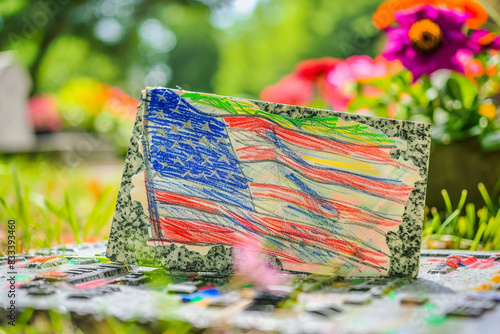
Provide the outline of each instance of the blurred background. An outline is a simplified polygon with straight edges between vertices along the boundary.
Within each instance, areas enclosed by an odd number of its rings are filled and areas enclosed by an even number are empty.
[[[387,36],[372,23],[372,15],[383,0],[350,1],[332,0],[54,0],[47,1],[2,0],[0,10],[0,221],[15,218],[19,225],[18,251],[77,241],[106,240],[140,93],[145,86],[162,86],[248,98],[258,99],[265,87],[272,85],[293,71],[299,62],[312,58],[330,57],[346,59],[354,55],[365,55],[375,58],[383,49]],[[494,248],[498,240],[486,237],[500,230],[498,168],[488,166],[466,185],[452,180],[445,187],[440,181],[469,160],[463,153],[466,146],[482,155],[471,163],[473,168],[499,158],[498,145],[484,150],[474,143],[464,142],[462,146],[444,146],[452,157],[438,164],[444,168],[432,174],[438,185],[429,190],[425,224],[429,247]],[[488,26],[497,31],[500,5],[497,0],[480,1],[490,16]],[[0,244],[5,245],[6,236],[4,228],[0,232]],[[407,118],[433,122],[433,118]],[[462,189],[469,189],[469,196],[464,198]],[[454,188],[442,193],[442,187]],[[462,174],[459,179],[469,181]]]

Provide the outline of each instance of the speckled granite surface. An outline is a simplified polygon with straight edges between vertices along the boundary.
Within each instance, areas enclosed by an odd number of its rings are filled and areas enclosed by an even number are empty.
[[[418,271],[421,243],[422,223],[424,213],[431,139],[431,124],[408,122],[352,114],[307,108],[254,101],[263,110],[296,118],[323,117],[336,116],[348,121],[360,122],[382,131],[390,137],[398,137],[407,141],[407,150],[394,149],[390,154],[395,158],[402,157],[407,160],[412,160],[415,166],[419,168],[423,181],[417,182],[412,192],[403,217],[403,222],[400,226],[398,232],[389,232],[387,236],[387,243],[391,252],[391,264],[389,275],[402,276],[409,275],[416,278]]]
[[[130,193],[133,187],[131,177],[144,170],[144,160],[139,148],[139,140],[142,140],[143,128],[143,116],[148,108],[148,96],[141,99],[127,157],[106,255],[113,260],[136,264],[146,264],[166,267],[173,271],[193,272],[207,271],[230,274],[232,270],[232,248],[221,246],[215,246],[205,255],[174,244],[148,247],[147,242],[149,234],[150,222],[140,203],[131,199]],[[407,149],[393,149],[390,154],[395,159],[402,157],[418,167],[422,181],[418,181],[410,195],[403,216],[403,220],[397,232],[387,232],[386,239],[390,252],[390,264],[389,275],[416,277],[418,271],[422,222],[424,209],[430,142],[431,125],[427,124],[405,122],[358,115],[254,101],[251,101],[262,110],[272,114],[277,114],[292,118],[335,117],[348,121],[362,123],[379,130],[389,137],[401,138],[407,142]]]

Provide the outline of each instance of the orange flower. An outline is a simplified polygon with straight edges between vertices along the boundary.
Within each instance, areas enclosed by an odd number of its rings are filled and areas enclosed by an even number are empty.
[[[486,70],[487,77],[488,76],[490,77],[496,75],[498,72],[497,66],[495,65],[487,65]]]
[[[397,108],[395,103],[392,103],[388,105],[388,117],[392,119],[394,119],[397,111]]]
[[[482,116],[487,118],[491,120],[495,119],[497,115],[497,109],[495,105],[491,104],[486,104],[479,106],[479,108],[478,113]]]
[[[471,80],[471,81],[475,82],[474,78],[483,76],[485,73],[485,68],[482,62],[478,59],[474,59],[472,53],[469,51],[461,51],[457,53],[457,58],[460,63],[463,67],[465,76]]]
[[[429,5],[437,7],[445,7],[450,9],[457,10],[470,14],[471,16],[466,23],[467,26],[472,29],[478,29],[488,20],[488,14],[482,5],[475,0],[389,0],[382,3],[377,9],[372,18],[375,26],[380,29],[385,29],[393,23],[395,22],[395,12],[418,6]]]
[[[103,187],[100,181],[96,179],[92,179],[88,184],[88,189],[89,191],[93,196],[97,202],[102,195],[103,193]]]
[[[103,240],[103,238],[102,237],[94,236],[88,236],[84,238],[83,242],[87,243],[91,243],[93,244]]]
[[[485,72],[484,67],[481,61],[477,59],[473,59],[470,64],[468,68],[465,68],[465,75],[470,78],[483,76]]]

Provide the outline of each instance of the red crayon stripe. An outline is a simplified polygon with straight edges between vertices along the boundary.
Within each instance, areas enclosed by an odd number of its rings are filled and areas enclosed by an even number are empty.
[[[284,163],[296,169],[303,175],[316,181],[334,183],[348,186],[352,188],[371,193],[383,197],[403,202],[407,201],[409,195],[413,188],[402,185],[393,185],[383,181],[375,180],[341,171],[332,171],[316,168],[309,165],[306,166],[296,162],[292,159],[275,151],[275,149],[267,150],[259,146],[252,149],[246,150],[238,149],[238,151],[247,153],[239,157],[241,161],[251,161],[253,162],[270,159]]]
[[[232,246],[244,248],[250,243],[250,240],[254,240],[254,242],[259,242],[253,234],[246,232],[242,232],[224,228],[207,233],[201,229],[206,223],[191,221],[179,220],[162,217],[160,220],[160,225],[164,231],[164,235],[168,237],[168,239],[175,243],[194,244],[222,244],[228,246]],[[304,261],[289,254],[283,253],[270,249],[264,248],[267,253],[272,254],[296,263],[305,263]]]
[[[256,238],[255,236],[247,232],[234,231],[230,229],[225,228],[214,230],[209,233],[199,228],[207,224],[200,222],[179,220],[161,217],[159,222],[165,234],[172,243],[197,244],[222,244],[227,246],[244,247],[248,244],[248,240]],[[387,260],[374,258],[370,254],[377,256],[383,256],[383,254],[369,250],[362,249],[357,245],[345,241],[332,238],[328,238],[323,244],[332,249],[345,255],[354,256],[362,260],[378,265],[385,264]],[[306,263],[305,261],[288,253],[280,252],[263,246],[263,249],[266,253],[278,256],[281,259],[285,259],[290,262],[299,263]],[[317,242],[312,242],[307,238],[305,233],[296,232],[290,227],[282,236],[289,237],[295,235],[296,240],[312,245],[321,245]],[[274,223],[280,224],[280,220],[276,220]]]
[[[315,213],[323,215],[326,217],[340,220],[353,222],[354,221],[365,223],[370,223],[382,226],[390,227],[398,225],[400,221],[384,219],[372,214],[364,212],[357,208],[330,200],[322,199],[324,201],[334,207],[338,214],[334,215],[324,209],[315,201],[306,194],[298,191],[280,186],[269,184],[262,184],[250,183],[249,185],[253,197],[276,199],[282,200],[284,202],[295,205],[301,208],[309,210]]]
[[[362,248],[356,243],[334,238],[331,234],[321,229],[304,224],[286,220],[269,217],[252,212],[248,214],[254,221],[266,227],[269,232],[268,234],[272,236],[276,236],[287,239],[295,243],[303,243],[320,247],[326,250],[334,250],[344,255],[354,256],[375,264],[385,263],[384,259],[375,259],[366,254],[385,257],[382,253]]]
[[[300,171],[305,176],[321,182],[331,182],[341,184],[386,198],[396,200],[400,202],[406,202],[410,193],[413,189],[413,187],[391,185],[385,182],[376,180],[371,180],[363,177],[341,172],[336,172],[318,169],[304,166],[283,155],[279,155],[281,161],[290,166]]]
[[[378,161],[393,161],[388,152],[395,147],[384,148],[373,145],[349,144],[296,132],[285,128],[265,119],[252,117],[233,117],[230,116],[222,118],[231,128],[249,131],[265,135],[266,130],[269,130],[276,134],[278,137],[296,145],[310,149],[330,152],[350,156],[356,156]]]
[[[182,195],[165,191],[155,190],[156,200],[162,202],[181,205],[213,213],[219,213],[218,207],[220,207],[218,204],[205,200]]]
[[[246,217],[231,211],[216,203],[177,194],[157,190],[155,193],[159,201],[171,204],[179,204],[196,209],[219,214],[236,219],[241,225],[263,236],[288,238],[291,242],[300,242],[318,246],[327,249],[333,249],[343,254],[352,256],[358,254],[363,257],[366,251],[353,243],[333,238],[329,232],[305,224],[268,217],[254,212],[248,212]],[[245,244],[246,240],[239,240],[234,233],[244,233],[230,228],[224,227],[209,223],[160,217],[160,226],[164,233],[172,242],[201,244],[206,243],[219,243],[236,246]],[[374,264],[380,264],[379,260],[372,259]],[[265,227],[260,229],[259,225]],[[244,237],[248,238],[249,233]]]

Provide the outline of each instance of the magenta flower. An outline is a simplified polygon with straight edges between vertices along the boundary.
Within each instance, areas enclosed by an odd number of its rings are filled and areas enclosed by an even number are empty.
[[[473,43],[463,32],[466,22],[469,17],[467,14],[428,6],[423,6],[414,9],[398,11],[395,18],[400,27],[390,27],[386,29],[388,39],[384,53],[385,57],[390,60],[399,59],[406,68],[412,72],[414,82],[424,74],[430,74],[440,69],[449,69],[463,74],[465,70],[457,58],[457,51],[464,49],[475,49]]]

